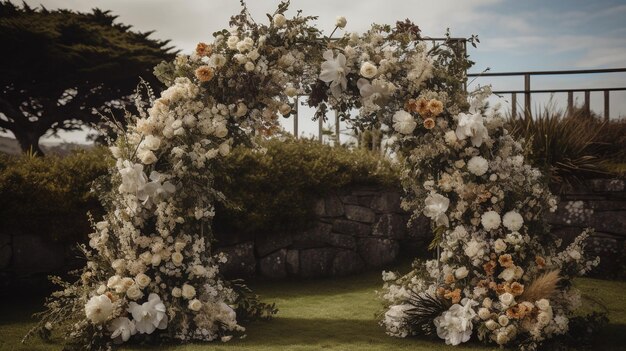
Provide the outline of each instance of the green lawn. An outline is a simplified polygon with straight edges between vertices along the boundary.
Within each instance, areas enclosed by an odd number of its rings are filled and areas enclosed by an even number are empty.
[[[375,316],[381,306],[374,292],[381,284],[379,271],[337,280],[319,280],[299,282],[256,283],[251,285],[267,300],[276,302],[281,311],[274,320],[267,322],[257,322],[249,325],[246,339],[234,339],[228,343],[199,344],[162,347],[169,351],[221,350],[226,351],[253,350],[367,350],[452,350],[485,349],[476,343],[461,347],[447,347],[440,340],[402,339],[388,337],[376,323]],[[626,343],[626,301],[624,294],[626,282],[614,282],[591,279],[579,279],[576,283],[585,293],[593,296],[609,308],[611,324],[599,336],[594,348],[600,350],[623,350]],[[29,314],[36,310],[38,302],[19,303],[15,301],[5,301],[2,310],[0,317],[0,350],[60,350],[60,343],[44,344],[34,339],[24,346],[18,342],[32,324]],[[135,346],[123,350],[147,350],[156,348]]]

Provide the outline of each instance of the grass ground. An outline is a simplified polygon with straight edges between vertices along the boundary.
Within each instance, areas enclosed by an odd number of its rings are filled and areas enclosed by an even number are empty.
[[[267,322],[256,322],[249,325],[246,339],[234,339],[228,343],[199,344],[170,346],[159,349],[170,351],[233,351],[256,350],[260,351],[277,350],[354,350],[365,351],[388,350],[489,350],[478,343],[470,343],[460,347],[447,347],[441,340],[399,339],[386,336],[376,322],[375,316],[381,306],[373,292],[380,287],[380,272],[373,272],[338,280],[318,280],[298,282],[267,282],[251,284],[267,301],[275,301],[281,311],[274,320]],[[607,307],[609,311],[610,325],[601,333],[593,346],[593,350],[624,350],[626,343],[626,301],[624,294],[626,283],[591,279],[578,279],[575,284],[586,294],[592,296]],[[14,300],[0,308],[0,350],[37,351],[59,350],[61,346],[58,338],[47,344],[34,339],[24,346],[19,341],[33,323],[29,316],[42,301],[18,302]],[[122,350],[154,350],[154,347],[133,346]]]

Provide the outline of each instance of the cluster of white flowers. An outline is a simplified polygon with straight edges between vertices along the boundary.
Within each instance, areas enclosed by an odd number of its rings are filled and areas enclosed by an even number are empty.
[[[393,311],[381,321],[389,333],[396,336],[414,335],[421,332],[400,318],[399,307],[416,303],[411,297],[400,293],[409,288],[409,279],[422,279],[421,289],[409,291],[421,293],[428,292],[453,306],[433,320],[438,335],[452,346],[467,341],[474,332],[480,338],[501,345],[515,345],[524,340],[525,345],[534,347],[544,340],[567,331],[568,318],[577,306],[569,296],[569,287],[556,291],[549,291],[546,296],[525,295],[537,293],[537,284],[554,284],[558,280],[566,280],[588,272],[599,260],[587,260],[584,255],[584,241],[588,234],[584,233],[564,250],[558,252],[557,241],[545,230],[544,213],[555,209],[555,201],[542,180],[541,173],[524,162],[522,144],[512,139],[505,129],[498,111],[483,108],[490,89],[482,89],[470,95],[468,112],[451,113],[461,109],[451,105],[435,118],[434,127],[418,130],[408,123],[416,120],[411,111],[419,111],[418,116],[425,114],[426,100],[407,101],[404,111],[394,114],[396,150],[404,155],[407,163],[404,184],[409,193],[404,202],[406,208],[430,218],[434,230],[442,235],[437,236],[438,258],[421,263],[416,261],[415,269],[406,276],[386,281],[381,295]],[[437,94],[428,93],[429,99]]]

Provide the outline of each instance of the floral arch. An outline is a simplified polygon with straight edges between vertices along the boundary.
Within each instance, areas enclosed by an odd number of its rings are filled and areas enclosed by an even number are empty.
[[[431,218],[438,258],[423,263],[417,262],[409,274],[384,273],[383,297],[389,307],[381,321],[390,335],[403,337],[421,334],[435,334],[454,346],[475,335],[483,341],[534,348],[546,338],[565,333],[577,299],[570,278],[587,271],[594,264],[582,258],[584,234],[563,251],[558,251],[541,216],[556,203],[542,182],[542,175],[524,162],[522,145],[511,138],[497,109],[487,109],[488,87],[467,94],[464,75],[471,62],[454,48],[456,42],[449,40],[430,46],[424,44],[418,27],[407,21],[390,25],[374,25],[365,34],[348,33],[332,41],[309,23],[316,18],[300,14],[286,19],[287,3],[281,3],[266,25],[254,23],[246,9],[231,18],[230,29],[215,33],[213,44],[199,43],[194,54],[157,66],[154,72],[168,88],[156,99],[148,88],[149,102],[137,98],[138,116],[129,116],[129,124],[110,147],[116,162],[109,181],[113,187],[102,196],[108,213],[94,224],[88,248],[83,248],[88,261],[75,284],[55,279],[63,288],[51,296],[35,332],[48,336],[52,325],[64,331],[69,343],[79,349],[98,350],[133,339],[155,342],[228,340],[243,329],[239,322],[252,318],[269,318],[276,312],[275,306],[262,303],[244,284],[222,280],[218,264],[228,258],[211,254],[213,204],[224,196],[213,185],[212,168],[216,159],[227,154],[235,144],[252,143],[250,136],[275,130],[279,116],[291,114],[295,95],[305,94],[322,115],[330,107],[359,128],[375,126],[387,132],[403,162],[404,205],[417,216],[422,213]],[[337,18],[337,29],[346,26],[345,18]],[[355,117],[348,114],[354,109],[360,111]]]

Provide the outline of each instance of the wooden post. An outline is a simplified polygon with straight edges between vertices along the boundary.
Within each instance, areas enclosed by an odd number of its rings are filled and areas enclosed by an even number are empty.
[[[516,93],[512,93],[512,100],[511,104],[512,110],[512,116],[513,118],[517,118],[517,100]]]
[[[318,120],[319,124],[319,142],[322,143],[323,143],[323,118],[321,115]]]
[[[295,97],[294,116],[294,133],[295,139],[298,139],[298,121],[299,113],[298,115],[299,101],[299,96],[297,96]]]
[[[604,90],[604,117],[606,121],[609,121],[610,115],[610,91],[608,90]]]
[[[569,91],[568,93],[567,112],[568,114],[572,114],[574,110],[573,97],[573,91]]]
[[[335,111],[335,127],[336,141],[336,145],[334,146],[340,146],[340,120],[339,115],[337,111]]]
[[[590,114],[590,91],[586,90],[585,92],[584,90],[584,109],[588,117]]]
[[[531,114],[531,103],[530,82],[530,74],[526,73],[525,75],[524,73],[524,81],[525,101],[525,113],[529,115]]]

